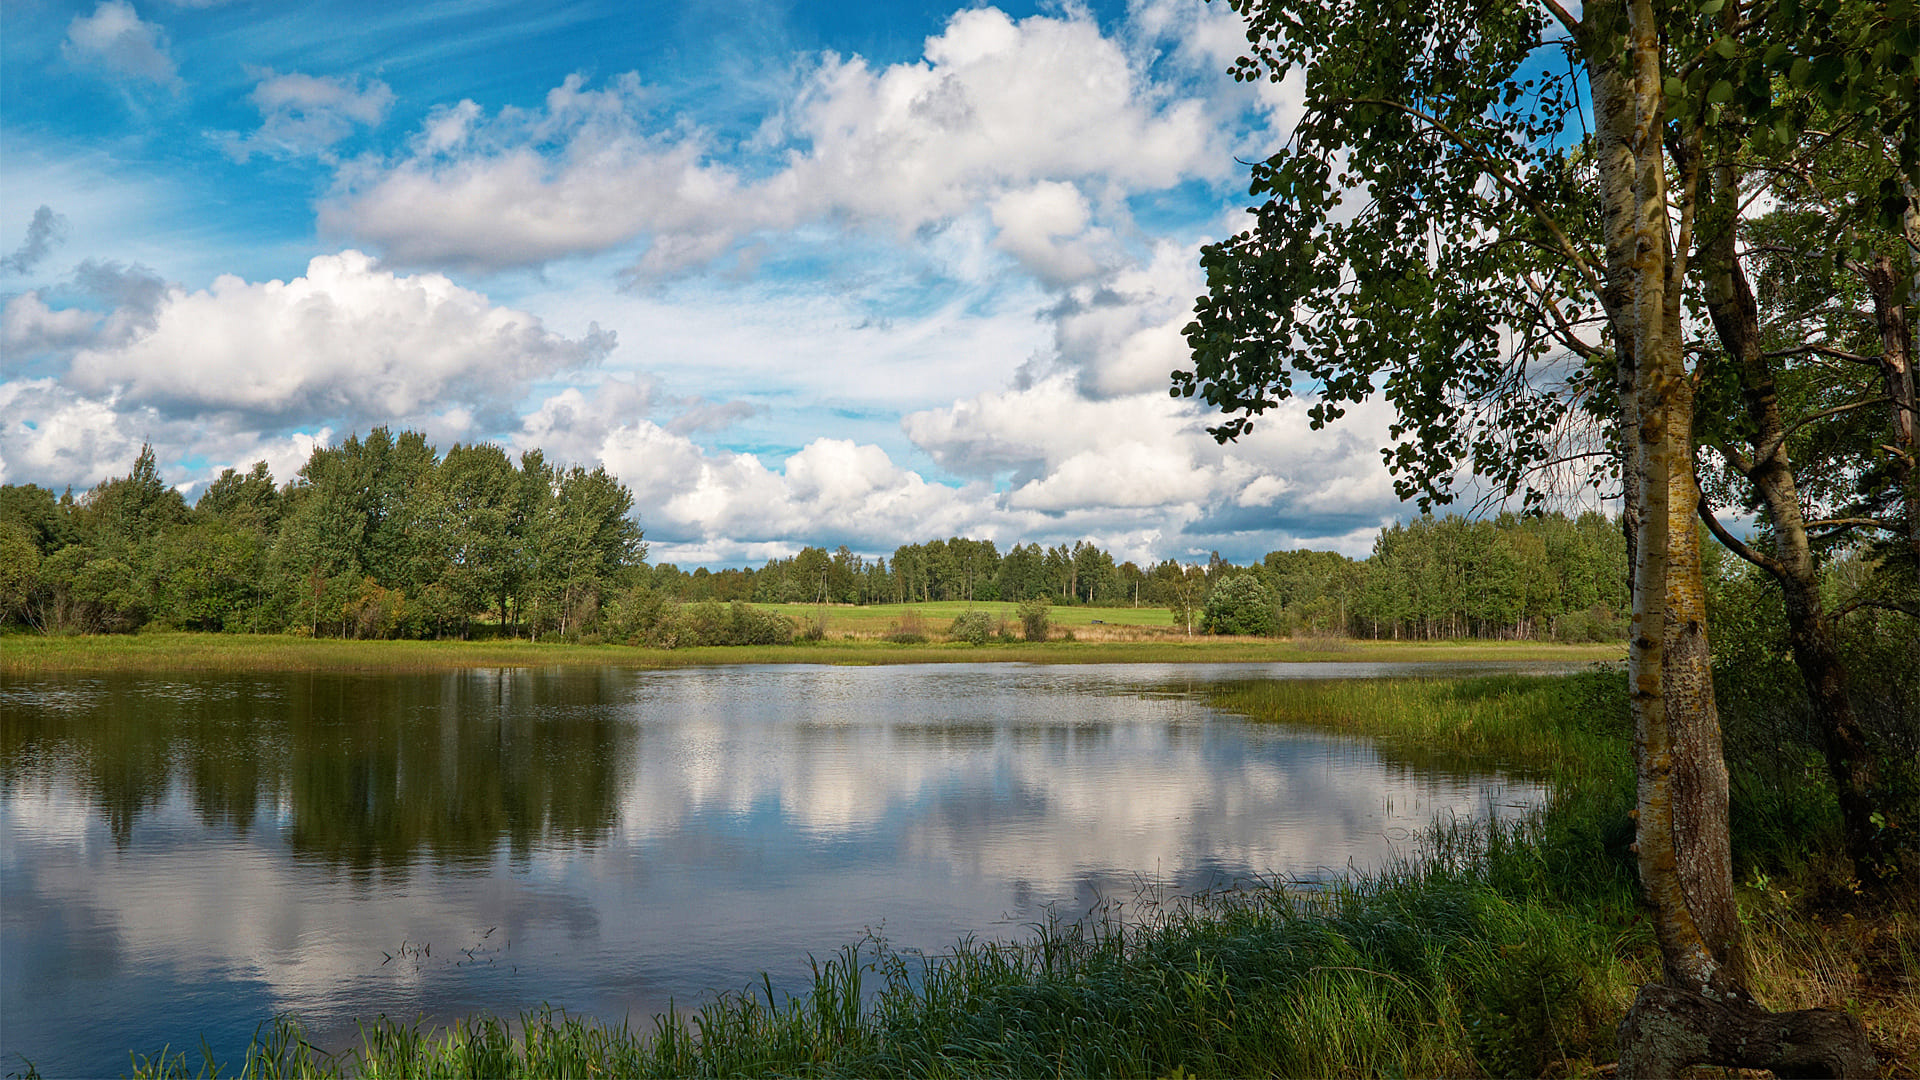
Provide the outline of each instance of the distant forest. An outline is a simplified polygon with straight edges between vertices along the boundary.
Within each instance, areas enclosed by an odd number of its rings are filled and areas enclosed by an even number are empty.
[[[537,449],[514,459],[496,445],[457,445],[440,455],[420,433],[378,429],[313,452],[293,481],[279,486],[264,464],[223,472],[192,506],[160,476],[150,447],[129,472],[78,496],[29,485],[0,486],[0,621],[48,633],[126,632],[149,626],[216,632],[279,632],[353,638],[507,636],[668,644],[791,641],[794,624],[745,604],[1049,600],[1052,604],[1170,608],[1186,628],[1221,633],[1346,635],[1371,638],[1612,640],[1624,634],[1626,556],[1620,524],[1602,514],[1423,518],[1384,528],[1364,561],[1317,550],[1276,551],[1245,567],[1214,556],[1203,566],[1166,560],[1147,568],[1121,561],[1089,541],[1046,548],[956,537],[900,546],[889,559],[810,547],[756,569],[684,570],[649,563],[631,492],[602,468],[556,467]]]

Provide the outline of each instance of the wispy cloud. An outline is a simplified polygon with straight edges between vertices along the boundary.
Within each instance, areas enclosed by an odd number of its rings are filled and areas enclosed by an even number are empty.
[[[277,73],[270,69],[257,69],[251,72],[258,82],[249,97],[262,116],[261,127],[250,133],[220,132],[215,135],[235,161],[243,163],[255,152],[281,157],[316,156],[331,162],[333,147],[353,135],[357,129],[379,127],[395,99],[392,90],[381,80],[316,76],[299,73]]]
[[[121,0],[102,0],[91,15],[73,17],[61,52],[71,63],[103,70],[114,77],[129,81],[150,83],[171,92],[182,87],[165,32],[156,24],[141,20],[131,3]]]
[[[0,274],[27,274],[52,252],[66,238],[69,228],[68,220],[43,204],[37,208],[29,224],[24,242],[13,253],[0,259]]]

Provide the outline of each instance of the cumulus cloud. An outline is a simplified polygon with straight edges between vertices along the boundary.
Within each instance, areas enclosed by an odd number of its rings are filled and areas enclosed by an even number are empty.
[[[963,476],[1008,476],[1002,502],[1008,511],[1031,511],[1061,520],[1151,520],[1160,534],[1211,537],[1261,533],[1263,539],[1331,535],[1316,519],[1325,518],[1339,534],[1376,527],[1399,509],[1377,451],[1389,419],[1388,410],[1370,404],[1351,411],[1342,431],[1309,433],[1304,422],[1305,402],[1288,402],[1250,435],[1224,448],[1213,441],[1191,404],[1150,392],[1098,399],[1083,394],[1071,376],[1061,372],[1025,386],[987,393],[907,416],[902,424],[909,438],[944,467]]]
[[[28,226],[26,237],[20,247],[11,254],[0,259],[0,274],[26,274],[48,256],[55,247],[65,239],[68,232],[68,223],[65,217],[56,213],[48,205],[40,205]]]
[[[303,278],[255,283],[224,275],[203,292],[170,288],[147,327],[123,342],[79,351],[72,361],[68,380],[81,391],[181,414],[228,411],[290,423],[344,419],[351,422],[390,423],[417,417],[454,418],[454,428],[504,424],[508,407],[533,379],[594,364],[613,344],[612,335],[594,329],[577,341],[552,333],[533,315],[499,306],[435,273],[401,277],[379,268],[365,255],[352,250],[312,259]]]
[[[413,140],[408,156],[390,168],[357,166],[343,174],[343,191],[321,205],[321,227],[379,245],[390,259],[407,264],[447,264],[486,268],[537,264],[567,255],[600,251],[626,243],[644,233],[655,235],[660,258],[701,259],[715,255],[730,235],[730,219],[753,216],[753,201],[739,197],[740,179],[730,170],[707,162],[703,139],[695,133],[648,131],[643,123],[646,92],[631,72],[604,90],[590,90],[576,74],[548,94],[544,110],[505,109],[490,119],[471,100],[434,110]]]
[[[156,312],[168,293],[165,281],[145,267],[89,258],[76,266],[68,286],[31,290],[9,299],[0,313],[0,341],[6,345],[8,370],[31,358],[48,357],[63,361],[82,348],[109,348],[118,346],[153,328]],[[83,305],[66,303],[78,297]],[[55,296],[58,308],[47,301]]]
[[[108,475],[101,469],[124,458],[130,462],[140,443],[127,429],[126,419],[112,401],[83,398],[61,387],[52,378],[0,382],[0,483],[37,483],[52,487],[87,487]]]
[[[178,417],[113,396],[82,393],[57,378],[13,379],[0,384],[0,483],[34,483],[57,489],[84,490],[108,478],[126,474],[143,444],[153,445],[166,481],[188,489],[212,480],[225,465],[241,468],[264,459],[277,480],[290,480],[306,462],[314,448],[334,442],[335,430],[325,425],[309,431],[270,430],[232,416]]]
[[[315,76],[301,73],[277,73],[268,68],[251,72],[259,80],[249,97],[262,116],[261,128],[249,134],[222,132],[217,136],[235,160],[244,163],[255,151],[282,157],[313,155],[330,160],[332,146],[350,137],[358,127],[377,127],[384,119],[395,97],[384,81]]]
[[[993,243],[1016,258],[1047,285],[1060,286],[1094,276],[1115,259],[1117,243],[1110,229],[1090,227],[1092,213],[1087,199],[1073,183],[1045,181],[998,196],[990,205],[991,218],[998,231]]]
[[[321,226],[377,246],[396,261],[498,269],[605,250],[637,241],[647,245],[633,272],[643,279],[710,262],[748,234],[825,221],[912,231],[991,203],[1008,234],[1004,249],[1055,279],[1077,278],[1094,270],[1105,233],[1088,230],[1088,205],[1072,184],[1095,181],[1113,193],[1167,188],[1195,176],[1220,176],[1232,162],[1200,102],[1166,92],[1084,13],[1014,20],[994,8],[958,12],[917,61],[876,69],[861,57],[822,56],[792,106],[758,138],[782,151],[776,169],[758,176],[719,163],[710,135],[650,120],[648,93],[632,73],[597,91],[572,75],[536,111],[508,107],[491,117],[470,100],[434,112],[399,161],[343,170],[339,190],[321,206]]]
[[[4,343],[8,357],[7,368],[22,358],[44,353],[72,349],[92,339],[100,319],[99,314],[83,309],[52,309],[45,302],[40,291],[34,290],[12,297],[0,311],[0,343]]]
[[[164,32],[158,25],[141,20],[131,3],[121,0],[102,0],[91,15],[74,17],[62,46],[62,55],[77,65],[99,68],[115,76],[130,80],[151,83],[169,90],[179,89],[180,81]]]

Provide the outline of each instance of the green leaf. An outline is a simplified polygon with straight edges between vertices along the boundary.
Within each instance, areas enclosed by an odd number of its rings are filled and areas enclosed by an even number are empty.
[[[1731,59],[1737,55],[1738,49],[1738,42],[1733,35],[1727,34],[1718,38],[1714,44],[1713,48],[1722,58]]]
[[[1706,15],[1717,14],[1724,6],[1725,0],[1705,0],[1700,5],[1698,9],[1701,14]]]
[[[1731,100],[1734,90],[1732,85],[1728,80],[1722,79],[1715,83],[1708,92],[1706,98],[1707,104],[1721,104]]]

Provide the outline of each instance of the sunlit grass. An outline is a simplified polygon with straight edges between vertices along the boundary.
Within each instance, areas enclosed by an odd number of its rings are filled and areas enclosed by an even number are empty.
[[[1058,640],[1041,643],[991,641],[982,647],[938,640],[918,645],[901,645],[870,638],[847,639],[830,624],[825,639],[788,645],[709,647],[667,650],[607,644],[591,645],[517,640],[449,641],[358,641],[273,635],[234,635],[156,632],[131,635],[51,636],[20,634],[0,636],[0,674],[124,671],[427,671],[477,667],[614,665],[635,669],[735,664],[887,664],[997,661],[1039,663],[1133,663],[1422,660],[1441,661],[1545,660],[1572,663],[1615,657],[1617,647],[1504,642],[1413,643],[1158,636],[1136,640]],[[931,630],[946,628],[928,618]]]
[[[1472,679],[1263,680],[1232,684],[1213,694],[1215,705],[1260,721],[1312,726],[1370,738],[1397,757],[1433,764],[1469,764],[1477,767],[1500,766],[1587,783],[1597,775],[1623,776],[1629,764],[1630,746],[1626,724],[1624,684],[1617,671],[1598,670],[1582,676],[1553,680],[1524,676],[1496,676]]]

